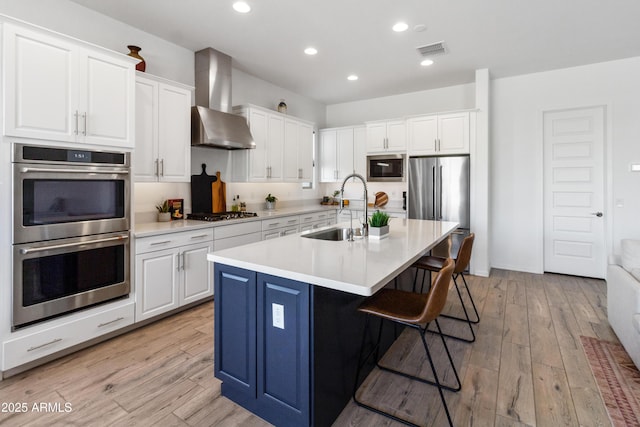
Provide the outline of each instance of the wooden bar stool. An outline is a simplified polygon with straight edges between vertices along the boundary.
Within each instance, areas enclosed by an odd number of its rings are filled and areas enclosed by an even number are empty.
[[[361,368],[373,354],[376,365],[380,369],[437,387],[450,426],[453,426],[451,418],[442,389],[460,391],[461,385],[459,377],[443,335],[439,335],[454,373],[457,385],[453,386],[442,384],[439,379],[434,363],[425,338],[425,334],[429,325],[433,321],[441,333],[437,319],[446,302],[450,280],[455,265],[452,259],[447,259],[438,273],[430,290],[427,294],[410,292],[394,289],[383,289],[364,301],[357,310],[367,314],[363,334],[353,392],[353,399],[356,404],[377,413],[407,425],[416,426],[416,424],[358,400],[357,396],[358,384]],[[384,319],[389,321],[406,326],[416,331],[419,335],[432,371],[434,381],[429,380],[381,365],[379,361],[379,347]],[[364,359],[362,359],[371,315],[381,318],[377,341]]]
[[[464,313],[464,317],[459,317],[446,314],[441,314],[442,317],[449,318],[466,322],[469,326],[471,333],[471,339],[464,338],[445,334],[445,336],[455,339],[467,342],[474,342],[476,338],[472,325],[480,322],[479,314],[465,278],[464,272],[468,267],[472,252],[473,243],[475,234],[471,233],[465,237],[458,251],[452,276],[457,294],[459,298]],[[439,272],[446,261],[446,258],[431,255],[423,256],[411,266],[430,272]],[[471,319],[464,301],[457,280],[459,276],[461,278],[472,306],[475,315],[475,319]]]

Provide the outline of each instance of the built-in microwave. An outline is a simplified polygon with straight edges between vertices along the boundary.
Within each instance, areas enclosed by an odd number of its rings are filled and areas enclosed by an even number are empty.
[[[406,157],[404,154],[386,154],[384,155],[373,155],[367,156],[367,180],[375,182],[392,182],[405,181]]]

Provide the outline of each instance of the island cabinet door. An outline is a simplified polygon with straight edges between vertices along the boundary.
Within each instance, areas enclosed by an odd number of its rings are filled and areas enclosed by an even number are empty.
[[[256,395],[256,273],[251,271],[215,263],[215,311],[214,316],[215,328],[214,358],[215,356],[214,370],[215,376],[223,382],[223,393],[236,402],[255,401]]]
[[[258,414],[273,424],[280,426],[302,426],[310,424],[310,295],[308,284],[269,275],[257,273],[258,303],[257,317],[258,322],[257,349],[258,371]]]

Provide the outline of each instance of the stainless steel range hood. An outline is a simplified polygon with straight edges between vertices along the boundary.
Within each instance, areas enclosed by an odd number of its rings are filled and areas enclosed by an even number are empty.
[[[245,118],[230,113],[232,107],[231,102],[231,57],[211,48],[207,48],[195,53],[195,100],[196,106],[192,108],[191,120],[192,146],[232,149],[248,149],[255,148],[255,143],[251,134]]]

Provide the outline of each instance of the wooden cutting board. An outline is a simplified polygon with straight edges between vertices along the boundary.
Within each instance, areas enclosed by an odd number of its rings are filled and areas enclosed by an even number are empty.
[[[211,198],[212,202],[211,207],[211,211],[214,213],[226,212],[226,184],[221,180],[219,170],[216,173],[216,181],[212,182],[210,190],[211,192]]]
[[[206,164],[202,163],[202,173],[199,175],[191,175],[191,187],[192,209],[192,213],[210,213],[212,205],[212,183],[219,179],[214,175],[209,176],[206,172]]]
[[[388,200],[388,195],[384,192],[379,192],[375,193],[375,201],[374,206],[377,207],[383,207],[387,204]]]

